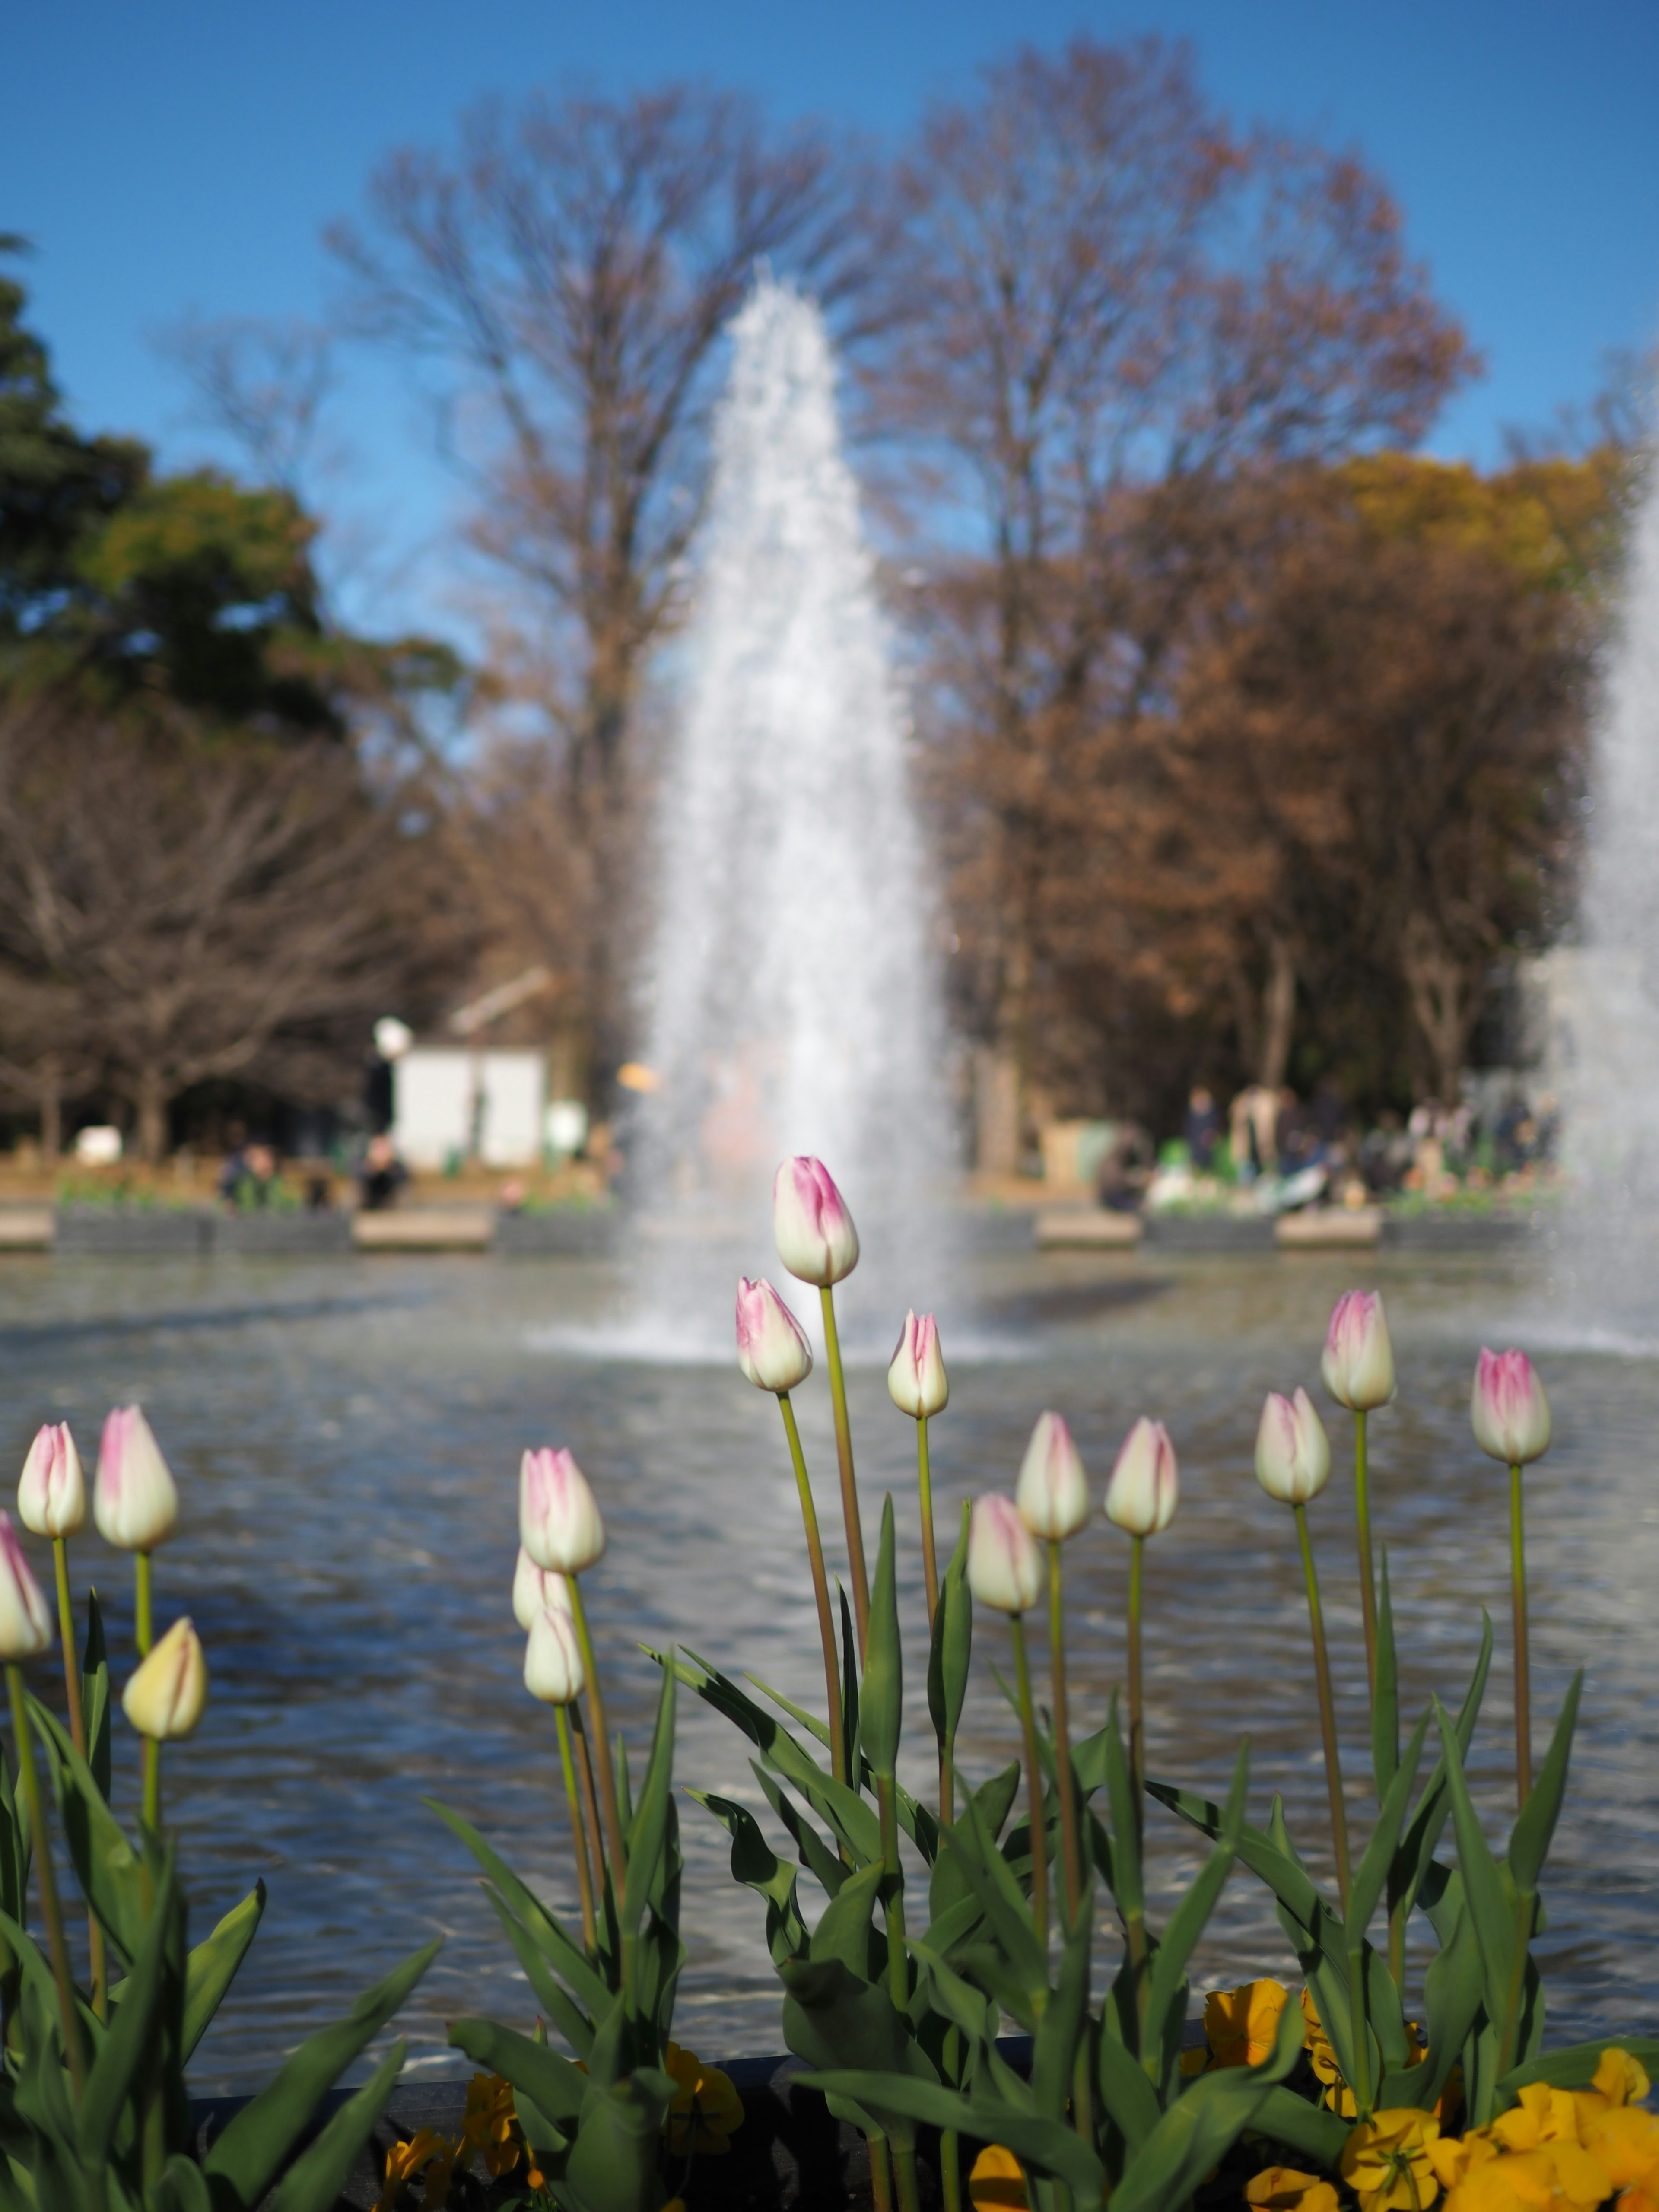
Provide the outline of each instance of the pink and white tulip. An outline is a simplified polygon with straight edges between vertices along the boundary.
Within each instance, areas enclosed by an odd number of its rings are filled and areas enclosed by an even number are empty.
[[[1164,1530],[1173,1518],[1179,1499],[1178,1467],[1173,1445],[1165,1425],[1143,1417],[1134,1423],[1119,1452],[1107,1489],[1103,1510],[1107,1518],[1132,1535],[1145,1537]]]
[[[1066,1422],[1057,1413],[1046,1410],[1037,1419],[1021,1464],[1015,1495],[1018,1510],[1026,1527],[1036,1537],[1052,1541],[1063,1540],[1087,1525],[1091,1507],[1086,1475]]]
[[[1327,1433],[1305,1389],[1298,1388],[1291,1399],[1273,1392],[1266,1399],[1259,1426],[1255,1450],[1255,1471],[1260,1486],[1270,1496],[1294,1506],[1305,1504],[1324,1489],[1330,1474],[1331,1455]]]
[[[602,1517],[587,1481],[568,1449],[544,1449],[524,1453],[520,1468],[520,1512],[521,1545],[536,1566],[567,1576],[578,1574],[598,1562],[605,1553],[607,1540]]]
[[[898,1410],[918,1420],[942,1412],[948,1402],[948,1382],[940,1349],[935,1318],[932,1314],[917,1315],[911,1310],[908,1314],[886,1376],[890,1395]]]
[[[813,1357],[810,1344],[793,1314],[769,1280],[738,1278],[736,1307],[736,1334],[738,1365],[744,1377],[760,1389],[781,1395],[794,1389],[812,1370]]]
[[[179,1498],[173,1475],[140,1407],[135,1405],[112,1410],[106,1418],[101,1437],[94,1484],[94,1510],[96,1527],[107,1542],[122,1550],[149,1553],[171,1536],[178,1524]]]
[[[1332,1311],[1322,1360],[1322,1373],[1328,1391],[1340,1404],[1355,1412],[1372,1411],[1389,1403],[1395,1394],[1395,1375],[1394,1357],[1381,1295],[1356,1291],[1343,1294]]]
[[[821,1162],[811,1156],[797,1156],[783,1162],[775,1172],[774,1196],[774,1231],[778,1254],[789,1272],[803,1281],[827,1288],[852,1273],[860,1257],[859,1240],[852,1218],[834,1181]]]
[[[1552,1439],[1552,1416],[1542,1383],[1527,1355],[1516,1349],[1497,1354],[1484,1347],[1480,1353],[1472,1390],[1471,1415],[1474,1436],[1481,1449],[1498,1462],[1511,1466],[1529,1463],[1547,1452]]]
[[[9,1516],[0,1510],[0,1662],[16,1664],[49,1649],[52,1640],[52,1617],[29,1567]]]
[[[556,1610],[542,1610],[530,1622],[523,1671],[526,1687],[542,1703],[561,1706],[569,1705],[580,1695],[585,1685],[585,1674],[579,1641],[569,1613]]]
[[[130,1680],[123,1697],[123,1711],[137,1732],[157,1742],[186,1738],[198,1726],[207,1703],[208,1675],[203,1647],[188,1616],[179,1620],[155,1645]]]
[[[544,1571],[537,1565],[522,1545],[518,1553],[514,1579],[512,1601],[515,1620],[520,1627],[528,1632],[537,1614],[544,1609],[569,1613],[572,1609],[567,1578],[559,1572]]]
[[[68,1424],[42,1425],[30,1446],[19,1484],[18,1514],[24,1525],[35,1534],[57,1540],[69,1537],[83,1528],[87,1513],[87,1491],[82,1463]]]
[[[974,1501],[970,1522],[966,1575],[973,1599],[992,1609],[1008,1613],[1023,1613],[1038,1603],[1043,1589],[1043,1562],[1038,1547],[1012,1497],[994,1492]]]

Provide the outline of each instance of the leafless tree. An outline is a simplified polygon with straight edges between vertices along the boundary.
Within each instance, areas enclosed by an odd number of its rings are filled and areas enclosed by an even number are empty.
[[[1208,485],[1256,466],[1332,456],[1377,436],[1410,441],[1469,363],[1466,345],[1402,251],[1398,214],[1382,187],[1352,159],[1269,137],[1238,137],[1201,98],[1186,52],[1152,40],[1116,48],[1080,39],[1053,56],[1027,50],[986,73],[978,98],[934,110],[902,173],[905,236],[889,276],[904,306],[890,386],[894,422],[934,456],[936,491],[976,533],[975,558],[942,566],[936,605],[945,681],[933,718],[957,786],[988,793],[981,829],[994,895],[981,909],[981,1018],[1002,1052],[1027,1065],[1048,828],[1066,799],[1069,744],[1158,709],[1190,598],[1213,570]]]
[[[392,1006],[412,1012],[453,974],[461,933],[445,888],[396,793],[370,794],[349,748],[327,744],[273,744],[101,721],[40,704],[0,711],[0,1054],[30,1052],[44,1117],[53,1058],[96,1061],[112,1088],[134,1109],[141,1153],[152,1162],[165,1152],[170,1103],[191,1085],[214,1076],[263,1077],[296,1099],[335,1097],[372,1019]]]
[[[488,106],[468,118],[456,156],[406,150],[386,161],[372,182],[366,223],[337,227],[331,241],[348,276],[354,325],[435,370],[447,447],[475,492],[471,533],[476,548],[529,594],[530,620],[556,647],[539,654],[541,707],[557,743],[574,833],[592,878],[585,984],[590,1021],[608,1034],[621,1012],[608,916],[619,908],[634,799],[629,747],[645,654],[676,611],[684,559],[702,510],[708,427],[723,331],[762,261],[802,279],[847,324],[871,290],[878,230],[861,204],[864,177],[841,145],[810,125],[773,133],[744,100],[683,87],[623,99],[535,96],[514,114]]]

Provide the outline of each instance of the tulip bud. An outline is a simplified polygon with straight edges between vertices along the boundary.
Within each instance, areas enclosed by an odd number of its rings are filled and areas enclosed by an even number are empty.
[[[1103,1510],[1107,1518],[1134,1536],[1146,1537],[1165,1529],[1173,1518],[1179,1496],[1178,1470],[1175,1451],[1166,1426],[1143,1417],[1135,1422],[1121,1449],[1108,1485]]]
[[[775,1177],[774,1219],[775,1245],[785,1266],[797,1279],[821,1286],[831,1285],[852,1273],[860,1252],[856,1231],[842,1195],[827,1170],[814,1157],[799,1156],[782,1162]]]
[[[98,1530],[110,1545],[129,1551],[149,1553],[174,1533],[179,1504],[174,1480],[149,1425],[138,1405],[112,1410],[104,1424],[94,1482],[94,1512]]]
[[[1475,1439],[1482,1450],[1497,1461],[1510,1466],[1528,1463],[1546,1453],[1552,1439],[1552,1415],[1542,1385],[1527,1355],[1516,1349],[1497,1354],[1484,1347],[1480,1354],[1472,1391],[1471,1416]]]
[[[1042,1558],[1012,1498],[998,1492],[975,1500],[970,1522],[966,1573],[970,1591],[976,1601],[997,1611],[1018,1614],[1030,1609],[1040,1599],[1043,1584]]]
[[[940,1350],[934,1316],[908,1311],[886,1378],[890,1397],[900,1411],[917,1419],[940,1413],[948,1402],[948,1382]]]
[[[52,1640],[52,1620],[46,1603],[33,1576],[9,1515],[0,1510],[0,1662],[17,1663],[49,1649]]]
[[[1305,1504],[1322,1490],[1329,1477],[1331,1461],[1328,1440],[1316,1411],[1304,1389],[1298,1388],[1291,1399],[1270,1392],[1265,1401],[1256,1439],[1255,1466],[1258,1481],[1267,1495],[1293,1505]]]
[[[568,1449],[544,1449],[523,1454],[520,1474],[520,1512],[521,1544],[536,1565],[545,1570],[574,1576],[593,1565],[604,1555],[607,1540],[602,1518],[588,1484]]]
[[[200,1721],[207,1700],[208,1676],[203,1647],[188,1616],[176,1621],[163,1638],[155,1644],[129,1682],[123,1698],[123,1709],[131,1724],[142,1735],[157,1742],[179,1739],[191,1735]]]
[[[769,1281],[739,1277],[737,1293],[736,1327],[738,1365],[744,1376],[759,1389],[781,1395],[795,1389],[811,1371],[814,1358],[808,1340],[795,1317]]]
[[[42,1425],[32,1443],[19,1483],[18,1517],[35,1534],[58,1540],[77,1533],[85,1523],[87,1504],[85,1481],[81,1461],[68,1424]]]
[[[525,1686],[541,1702],[556,1705],[568,1705],[580,1694],[586,1681],[580,1646],[572,1619],[567,1612],[543,1609],[530,1622],[524,1665]]]
[[[512,1601],[514,1617],[520,1627],[528,1632],[537,1614],[544,1609],[569,1613],[571,1607],[568,1582],[562,1573],[545,1571],[538,1566],[522,1545],[519,1549],[514,1579]]]
[[[1352,1411],[1370,1411],[1389,1403],[1395,1392],[1395,1375],[1392,1348],[1380,1294],[1352,1291],[1339,1299],[1332,1312],[1322,1360],[1322,1372],[1328,1389],[1338,1402]]]
[[[1089,1520],[1090,1504],[1085,1474],[1066,1423],[1059,1414],[1046,1411],[1038,1417],[1023,1460],[1017,1485],[1016,1501],[1022,1520],[1034,1535],[1049,1540],[1061,1540],[1081,1529]]]

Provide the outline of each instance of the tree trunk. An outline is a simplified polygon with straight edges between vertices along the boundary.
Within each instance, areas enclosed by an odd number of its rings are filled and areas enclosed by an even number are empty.
[[[1258,1080],[1267,1088],[1277,1091],[1284,1085],[1292,1039],[1297,981],[1294,959],[1288,942],[1276,934],[1269,939],[1269,968],[1263,994],[1261,1053]]]
[[[149,1165],[161,1164],[167,1152],[169,1096],[160,1070],[146,1067],[141,1073],[137,1096],[138,1145],[141,1157]]]
[[[1018,1066],[1010,1053],[981,1043],[973,1051],[975,1166],[982,1172],[1009,1176],[1018,1172],[1020,1162],[1020,1085]]]
[[[1449,1107],[1456,1103],[1469,1041],[1479,1007],[1479,991],[1469,970],[1449,952],[1432,925],[1420,914],[1413,914],[1405,929],[1402,948],[1402,964],[1413,1015],[1429,1048],[1438,1102]]]
[[[40,1144],[43,1161],[50,1164],[59,1158],[62,1147],[62,1096],[56,1061],[49,1059],[42,1066],[40,1080],[39,1105]]]

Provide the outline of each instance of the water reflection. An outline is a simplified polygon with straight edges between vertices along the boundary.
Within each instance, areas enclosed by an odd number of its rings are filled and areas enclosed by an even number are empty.
[[[460,1850],[420,1802],[437,1794],[476,1818],[526,1877],[561,1896],[568,1887],[551,1729],[523,1693],[508,1602],[516,1456],[526,1442],[568,1442],[601,1491],[613,1547],[591,1591],[617,1718],[640,1738],[656,1688],[637,1644],[676,1640],[810,1702],[821,1679],[794,1500],[774,1408],[725,1365],[659,1367],[560,1349],[601,1340],[617,1286],[605,1267],[390,1258],[324,1263],[0,1263],[4,1435],[15,1466],[39,1419],[70,1418],[86,1449],[108,1403],[142,1398],[181,1477],[186,1519],[158,1565],[159,1619],[189,1609],[208,1644],[215,1693],[199,1736],[167,1754],[198,1934],[261,1874],[271,1890],[265,1924],[194,2069],[201,2088],[246,2085],[345,1997],[434,1931],[450,1941],[402,2024],[419,2068],[448,2069],[442,2021],[465,2009],[527,2015],[526,1992]],[[934,1431],[942,1535],[969,1488],[1010,1480],[1032,1417],[1047,1402],[1067,1412],[1097,1483],[1129,1419],[1145,1409],[1169,1419],[1183,1462],[1182,1515],[1149,1549],[1149,1722],[1152,1771],[1219,1790],[1242,1735],[1255,1746],[1254,1813],[1282,1789],[1294,1832],[1320,1865],[1323,1786],[1290,1517],[1259,1494],[1249,1468],[1261,1392],[1315,1383],[1322,1318],[1352,1267],[1314,1258],[1260,1263],[1000,1254],[979,1262],[987,1358],[952,1361],[952,1405]],[[1659,1363],[1558,1348],[1545,1361],[1559,1443],[1530,1475],[1535,1706],[1553,1717],[1573,1664],[1589,1668],[1574,1778],[1547,1883],[1556,2035],[1651,2023],[1649,1901],[1658,1859],[1653,1680],[1659,1633],[1650,1601],[1659,1506],[1649,1471]],[[1474,1347],[1521,1327],[1537,1295],[1527,1264],[1382,1259],[1363,1271],[1386,1291],[1407,1393],[1374,1426],[1378,1529],[1389,1545],[1408,1700],[1461,1692],[1478,1644],[1480,1602],[1497,1610],[1499,1659],[1474,1760],[1478,1788],[1496,1823],[1510,1785],[1502,1480],[1468,1437],[1466,1392]],[[680,2018],[686,2039],[710,2052],[777,2048],[777,1998],[754,1899],[729,1884],[722,1833],[684,1807],[693,1942]],[[1096,1726],[1121,1665],[1125,1548],[1103,1525],[1071,1547],[1076,1724]],[[1346,1501],[1334,1488],[1313,1515],[1336,1650],[1349,1790],[1364,1799],[1363,1661]],[[908,1424],[893,1413],[875,1366],[852,1377],[864,1488],[899,1490],[908,1619],[922,1617]],[[1264,1891],[1236,1875],[1194,1966],[1200,1985],[1290,1965]],[[681,1730],[680,1778],[760,1802],[735,1733],[693,1705]],[[1012,1755],[1016,1733],[988,1674],[1006,1646],[994,1623],[981,1632],[963,1759],[975,1774]],[[801,1405],[828,1522],[835,1516],[827,1394],[812,1384]],[[1159,1814],[1149,1826],[1157,1879],[1167,1893],[1196,1863],[1183,1835]],[[125,1566],[88,1540],[78,1564],[107,1586],[124,1645],[130,1602]],[[927,1742],[919,1639],[909,1674],[911,1743]]]

